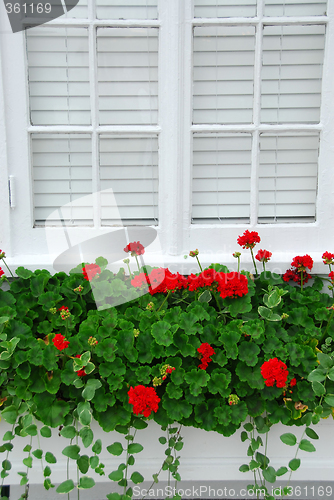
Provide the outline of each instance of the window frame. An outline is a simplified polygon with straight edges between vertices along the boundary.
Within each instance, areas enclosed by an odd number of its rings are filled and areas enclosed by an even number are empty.
[[[159,0],[159,20],[94,20],[94,2],[88,2],[90,20],[65,19],[52,21],[48,24],[73,26],[88,25],[90,33],[90,49],[95,50],[93,31],[97,26],[146,26],[159,27],[159,126],[99,126],[93,121],[91,126],[30,126],[29,121],[25,44],[23,32],[12,34],[6,15],[0,17],[0,71],[0,133],[0,160],[3,166],[0,206],[2,214],[1,248],[5,250],[12,266],[24,265],[32,269],[45,267],[52,271],[52,263],[59,253],[61,245],[62,228],[52,228],[54,247],[47,247],[44,228],[33,228],[32,211],[32,177],[29,163],[30,151],[28,136],[36,132],[93,132],[93,182],[98,193],[97,167],[98,163],[97,137],[100,131],[114,133],[157,133],[159,141],[159,223],[156,227],[158,240],[147,250],[146,263],[167,266],[182,273],[198,272],[193,259],[183,259],[190,250],[199,249],[203,266],[218,261],[236,268],[236,263],[231,253],[239,249],[235,239],[247,229],[258,231],[261,237],[259,248],[265,248],[273,252],[272,265],[267,268],[277,272],[284,272],[294,255],[309,253],[315,260],[315,272],[321,272],[321,253],[334,247],[334,237],[330,229],[334,221],[334,207],[331,201],[334,182],[334,170],[330,167],[334,162],[334,95],[334,68],[330,61],[330,54],[334,54],[334,4],[328,1],[328,15],[303,18],[284,18],[284,24],[300,24],[327,23],[327,29],[322,87],[321,123],[314,125],[260,125],[258,116],[254,116],[254,124],[245,126],[217,125],[192,125],[192,26],[223,24],[282,24],[282,18],[263,18],[259,16],[245,20],[234,18],[205,19],[193,18],[191,0]],[[196,131],[225,132],[245,131],[253,133],[253,146],[257,146],[260,133],[266,131],[319,130],[321,142],[318,169],[317,221],[313,223],[291,223],[257,224],[258,149],[253,147],[251,182],[251,224],[191,224],[192,136]],[[99,211],[97,206],[94,228],[71,228],[70,236],[72,244],[112,231],[111,227],[99,227]],[[259,109],[260,89],[261,53],[257,51],[255,60],[254,97],[255,109]],[[9,207],[7,178],[14,176],[15,209]],[[96,69],[91,66],[91,100],[97,99]],[[251,269],[251,258],[245,250],[242,257],[243,267]],[[111,266],[117,270],[120,263]],[[257,28],[256,37],[262,35]]]

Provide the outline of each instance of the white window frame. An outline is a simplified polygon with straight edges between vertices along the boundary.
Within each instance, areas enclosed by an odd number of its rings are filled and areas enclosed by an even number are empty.
[[[192,26],[209,25],[240,25],[240,18],[193,19],[191,0],[159,0],[159,20],[95,21],[92,1],[88,1],[90,21],[85,23],[76,19],[55,20],[48,24],[72,26],[87,25],[92,33],[96,26],[141,26],[159,27],[159,126],[99,126],[93,122],[91,126],[31,127],[29,122],[26,63],[24,33],[11,33],[7,16],[0,14],[0,115],[0,160],[2,167],[2,181],[0,185],[1,230],[0,247],[7,252],[11,266],[24,265],[32,269],[43,267],[50,269],[59,249],[48,249],[44,228],[33,228],[32,185],[28,132],[75,132],[79,130],[93,133],[93,183],[98,192],[97,173],[98,157],[97,133],[102,132],[151,132],[159,134],[159,224],[156,228],[161,248],[156,244],[147,250],[145,262],[152,265],[164,265],[184,273],[198,271],[194,260],[182,258],[190,250],[199,249],[203,266],[215,262],[222,262],[235,269],[236,263],[231,254],[239,249],[235,239],[247,229],[258,231],[262,238],[258,247],[273,251],[272,263],[267,268],[276,272],[284,272],[295,255],[311,254],[315,261],[315,273],[324,272],[320,257],[325,250],[334,251],[334,235],[332,229],[334,221],[333,189],[334,181],[334,68],[331,62],[334,52],[334,2],[328,0],[328,13],[326,17],[285,18],[283,24],[302,24],[325,23],[327,27],[324,67],[322,83],[322,107],[320,123],[315,125],[259,125],[259,112],[254,117],[254,124],[239,126],[215,125],[192,125]],[[192,134],[199,131],[222,132],[248,131],[253,133],[253,142],[257,145],[260,131],[319,130],[321,139],[318,172],[317,220],[313,223],[295,223],[257,224],[258,149],[254,146],[252,156],[251,193],[251,224],[191,224]],[[75,242],[108,232],[113,228],[98,227],[99,211],[97,206],[94,228],[70,228],[71,236]],[[255,61],[254,109],[259,109],[260,89],[261,54],[258,48]],[[261,36],[262,24],[281,24],[283,18],[263,18],[260,16],[241,21],[258,27],[256,37]],[[14,176],[15,209],[9,207],[7,178]],[[91,99],[96,101],[96,71],[91,67]],[[252,269],[249,252],[243,251],[243,267]],[[52,228],[56,241],[61,239],[62,228]],[[95,50],[94,37],[90,37],[91,50]]]

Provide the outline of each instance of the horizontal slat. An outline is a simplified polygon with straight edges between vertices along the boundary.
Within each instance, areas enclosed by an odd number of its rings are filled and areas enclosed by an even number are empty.
[[[310,16],[325,15],[327,8],[327,2],[323,0],[265,0],[264,15],[267,16]]]
[[[87,125],[90,121],[90,111],[64,111],[62,112],[52,111],[52,119],[53,125],[63,125],[66,121],[66,124],[71,125]],[[31,112],[31,122],[40,125],[50,125],[50,120],[48,114],[44,112]]]
[[[194,0],[194,14],[195,18],[211,18],[238,17],[254,17],[256,14],[256,0],[235,0],[237,1],[229,0]]]
[[[158,15],[157,0],[132,0],[125,2],[121,0],[96,0],[96,11],[98,19],[157,19]]]

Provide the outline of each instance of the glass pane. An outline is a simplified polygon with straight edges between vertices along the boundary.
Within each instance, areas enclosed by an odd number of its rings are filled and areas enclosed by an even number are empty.
[[[112,225],[131,225],[150,225],[158,223],[158,138],[155,134],[151,136],[107,135],[100,135],[100,177],[101,199],[101,224],[105,226]]]
[[[327,0],[265,0],[265,4],[264,13],[265,16],[309,16],[326,15],[327,5]]]
[[[263,36],[262,96],[261,105],[261,121],[268,123],[316,123],[320,121],[321,90],[325,36],[325,25],[311,25],[309,26],[265,26]]]
[[[254,26],[221,26],[219,27],[195,27],[194,31],[193,104],[193,122],[197,124],[232,124],[251,123],[253,114],[253,89],[254,67],[255,31]]]
[[[248,223],[250,215],[250,187],[252,134],[211,134],[195,133],[193,143],[193,174],[192,197],[192,223],[215,223],[219,222],[228,223]]]
[[[210,18],[245,17],[252,17],[256,16],[256,0],[194,0],[194,18]]]
[[[37,27],[26,31],[29,87],[30,119],[32,125],[87,125],[91,124],[90,101],[89,72],[88,39],[88,30],[84,28]]]
[[[99,103],[99,123],[112,125],[139,124],[157,124],[158,118],[158,29],[154,28],[99,28],[97,34],[98,81]]]
[[[33,200],[34,204],[34,218],[36,226],[72,225],[92,225],[93,221],[92,186],[92,169],[91,138],[89,134],[33,134],[31,143],[32,147]]]
[[[88,0],[79,0],[76,4],[76,0],[64,0],[64,2],[66,6],[67,12],[60,18],[80,18],[87,19],[88,17]]]
[[[317,188],[318,166],[319,132],[298,134],[289,133],[284,135],[262,134],[260,138],[259,192],[259,222],[265,223],[282,222],[315,222]]]
[[[96,10],[98,19],[157,19],[158,15],[157,0],[132,0],[128,1],[120,0],[96,0]]]

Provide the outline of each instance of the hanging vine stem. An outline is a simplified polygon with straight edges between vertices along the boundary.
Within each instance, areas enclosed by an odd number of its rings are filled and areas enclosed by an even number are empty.
[[[12,443],[11,443],[15,436],[14,434],[14,430],[17,423],[17,421],[14,421],[16,422],[12,425],[11,434],[11,438],[9,442],[11,445],[11,447],[8,447],[7,450],[6,457],[4,462],[7,464],[9,455],[9,453],[13,447]],[[1,484],[1,492],[2,490],[4,485],[4,481],[6,472],[7,469],[4,469],[4,466],[1,472],[1,474],[2,479]],[[5,474],[2,473],[4,471]]]

